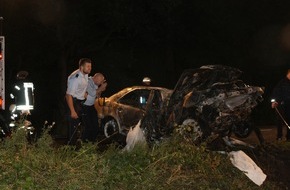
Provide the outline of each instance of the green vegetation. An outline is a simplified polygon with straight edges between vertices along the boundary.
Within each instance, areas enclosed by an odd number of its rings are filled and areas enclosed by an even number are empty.
[[[206,149],[204,145],[197,147],[177,137],[163,142],[161,144],[151,147],[137,146],[132,152],[125,152],[115,146],[111,146],[105,151],[100,151],[96,144],[85,144],[78,152],[69,146],[52,146],[53,140],[46,130],[41,138],[34,144],[27,143],[24,130],[17,130],[11,137],[6,139],[1,143],[0,158],[0,189],[66,189],[70,190],[79,189],[83,190],[90,189],[95,189],[99,190],[106,189],[177,189],[268,189],[279,189],[277,184],[266,180],[261,187],[257,186],[240,171],[233,166],[227,156]]]

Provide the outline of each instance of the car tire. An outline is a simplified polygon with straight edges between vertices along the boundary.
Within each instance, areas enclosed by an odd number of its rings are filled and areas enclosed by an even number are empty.
[[[117,120],[112,119],[110,120],[108,120],[104,125],[104,134],[106,138],[109,138],[114,135],[120,132],[119,131],[118,125],[116,121]]]
[[[182,125],[186,125],[191,126],[192,133],[192,137],[191,135],[193,141],[196,142],[198,142],[201,138],[202,140],[203,135],[204,135],[200,125],[198,121],[197,121],[193,119],[189,118],[185,120],[184,120],[182,124]]]

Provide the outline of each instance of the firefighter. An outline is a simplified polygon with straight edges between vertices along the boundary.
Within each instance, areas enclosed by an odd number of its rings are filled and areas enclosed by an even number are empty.
[[[16,77],[17,81],[15,84],[14,89],[15,102],[16,106],[16,110],[18,110],[22,112],[22,113],[26,112],[29,114],[30,114],[30,110],[33,110],[34,108],[34,95],[33,90],[34,92],[34,86],[32,82],[31,82],[27,79],[28,75],[28,72],[26,71],[22,71],[18,72]]]

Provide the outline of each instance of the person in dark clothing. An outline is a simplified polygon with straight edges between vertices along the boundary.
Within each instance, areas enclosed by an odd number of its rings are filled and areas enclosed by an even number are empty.
[[[16,108],[16,110],[18,110],[22,112],[26,112],[29,114],[30,114],[30,110],[33,110],[34,108],[34,95],[33,90],[34,92],[34,86],[32,82],[28,79],[28,72],[26,71],[19,71],[17,74],[16,78],[17,80],[15,84],[14,83],[14,88],[12,93],[15,100]]]
[[[277,140],[282,140],[283,134],[283,122],[280,117],[278,113],[279,111],[287,123],[288,125],[290,122],[290,69],[288,69],[286,76],[286,77],[281,80],[275,87],[272,94],[272,98],[271,102],[272,102],[271,106],[273,109],[277,109],[277,117],[279,117],[277,120]],[[290,141],[290,130],[288,126],[287,127],[287,132],[286,137],[287,141]]]

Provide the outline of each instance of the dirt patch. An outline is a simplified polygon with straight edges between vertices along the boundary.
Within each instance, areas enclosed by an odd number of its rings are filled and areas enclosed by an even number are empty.
[[[215,140],[208,144],[208,149],[212,151],[224,151],[228,152],[240,150],[244,151],[262,170],[267,176],[266,181],[270,181],[280,187],[279,189],[289,189],[290,185],[290,173],[289,169],[290,159],[290,142],[283,141],[281,142],[275,142],[267,143],[267,142],[262,145],[255,145],[255,147],[250,144],[247,144],[251,146],[247,146],[238,144],[230,146],[221,138],[216,138]]]
[[[247,153],[263,171],[267,175],[267,179],[276,183],[283,189],[290,189],[290,143],[284,139],[283,141],[276,141],[276,126],[265,126],[264,127],[260,127],[261,133],[264,139],[264,144],[260,144],[259,140],[255,133],[253,133],[248,137],[244,139],[239,139],[256,147],[252,149],[243,147],[243,151]],[[283,134],[286,134],[286,127],[284,127]]]
[[[251,149],[244,150],[255,162],[263,171],[267,176],[267,180],[277,183],[281,188],[282,189],[289,189],[290,185],[290,173],[289,169],[290,159],[290,142],[283,142],[283,145],[282,143],[276,144],[268,144]]]

